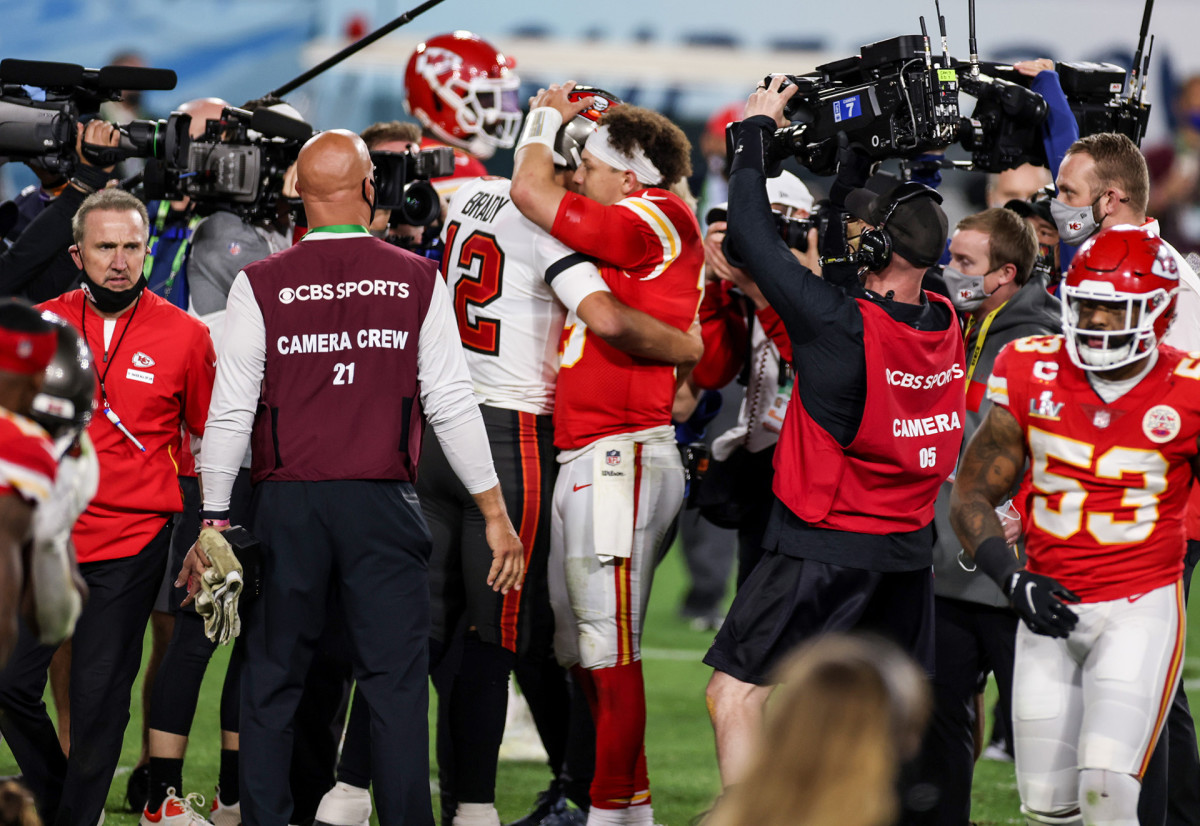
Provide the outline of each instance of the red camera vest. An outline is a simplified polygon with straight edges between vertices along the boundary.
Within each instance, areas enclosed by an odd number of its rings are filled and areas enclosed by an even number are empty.
[[[852,443],[844,448],[811,418],[794,391],[774,458],[776,472],[773,489],[778,498],[802,520],[818,527],[878,535],[916,530],[932,521],[938,488],[955,468],[962,439],[965,410],[964,385],[964,347],[958,323],[943,331],[920,331],[891,318],[880,306],[859,298],[864,328],[867,387],[862,423]],[[925,293],[929,300],[950,303],[940,296]]]

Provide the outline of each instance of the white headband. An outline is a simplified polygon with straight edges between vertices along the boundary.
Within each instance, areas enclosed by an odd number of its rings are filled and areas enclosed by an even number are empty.
[[[655,187],[663,181],[662,174],[646,156],[640,147],[635,148],[631,155],[620,152],[613,146],[609,137],[609,126],[602,125],[586,139],[585,149],[600,161],[614,168],[624,171],[632,171],[639,182]]]

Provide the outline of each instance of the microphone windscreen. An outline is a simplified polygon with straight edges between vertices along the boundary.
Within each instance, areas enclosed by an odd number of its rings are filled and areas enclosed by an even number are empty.
[[[142,67],[122,66],[105,66],[100,69],[98,75],[99,83],[103,88],[125,90],[173,90],[177,83],[177,76],[174,70]]]
[[[84,69],[79,65],[54,62],[11,59],[0,60],[0,79],[5,83],[32,86],[41,88],[62,87],[79,85],[83,81]]]

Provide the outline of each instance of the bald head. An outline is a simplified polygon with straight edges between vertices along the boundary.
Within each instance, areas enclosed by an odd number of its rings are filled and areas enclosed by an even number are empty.
[[[189,115],[191,119],[189,134],[194,139],[203,136],[208,120],[220,119],[224,110],[229,104],[220,98],[210,97],[191,100],[184,103],[178,107],[177,111]]]
[[[372,164],[367,146],[358,135],[348,130],[337,129],[317,133],[301,148],[296,164],[297,189],[303,202],[310,227],[337,224],[354,224],[369,225],[371,218],[371,205],[375,198]]]
[[[367,147],[361,138],[353,132],[339,129],[321,132],[309,140],[300,151],[297,162],[298,186],[307,206],[309,199],[320,201],[333,201],[348,197],[359,198],[362,179],[371,177],[372,165]]]

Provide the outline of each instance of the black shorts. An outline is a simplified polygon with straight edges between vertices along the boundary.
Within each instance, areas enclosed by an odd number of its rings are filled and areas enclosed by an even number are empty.
[[[932,675],[934,658],[933,587],[932,568],[903,572],[876,572],[803,559],[767,551],[737,593],[724,622],[703,662],[743,682],[764,685],[775,683],[774,673],[781,661],[801,643],[818,634],[832,631],[870,630],[895,641]]]
[[[483,641],[500,645],[522,656],[549,657],[552,650],[553,624],[547,582],[552,493],[558,470],[554,449],[552,417],[480,405],[508,513],[525,549],[525,576],[521,590],[502,595],[486,584],[493,556],[486,542],[484,518],[454,473],[431,429],[425,432],[416,489],[433,538],[433,551],[430,563],[430,586],[432,606],[432,637],[446,643],[460,625],[475,632]]]

